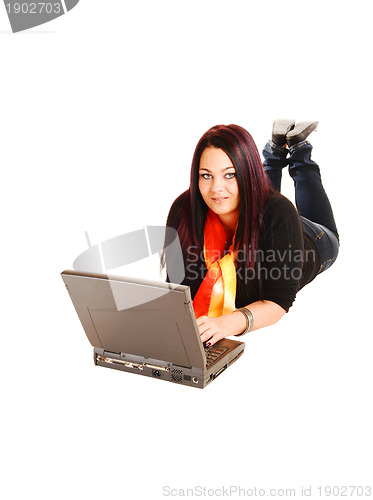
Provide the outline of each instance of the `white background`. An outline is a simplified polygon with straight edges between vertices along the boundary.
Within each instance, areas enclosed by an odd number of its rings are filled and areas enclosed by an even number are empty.
[[[164,485],[177,489],[201,486],[214,489],[235,485],[245,488],[297,488],[312,486],[312,497],[318,497],[318,485],[372,485],[372,420],[371,234],[372,139],[371,1],[224,1],[216,0],[162,1],[81,0],[75,9],[55,21],[23,33],[11,34],[5,8],[0,6],[0,59],[1,277],[2,288],[1,317],[2,456],[2,497],[9,499],[124,498],[161,498]],[[59,274],[86,248],[85,230],[93,243],[151,224],[164,224],[171,202],[188,186],[191,158],[198,139],[211,125],[236,122],[250,131],[261,150],[269,136],[273,119],[291,117],[301,120],[319,119],[319,130],[313,134],[314,158],[320,165],[324,184],[332,203],[341,237],[340,257],[332,268],[299,293],[290,313],[275,326],[247,335],[245,356],[205,390],[201,391],[93,366],[92,352]],[[293,200],[291,180],[286,175],[283,192]]]

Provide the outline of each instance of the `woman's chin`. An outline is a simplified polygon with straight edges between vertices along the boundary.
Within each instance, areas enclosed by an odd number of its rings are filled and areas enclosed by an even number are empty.
[[[219,216],[227,216],[235,214],[235,210],[223,207],[213,207],[215,208],[210,207],[212,211],[218,215]]]

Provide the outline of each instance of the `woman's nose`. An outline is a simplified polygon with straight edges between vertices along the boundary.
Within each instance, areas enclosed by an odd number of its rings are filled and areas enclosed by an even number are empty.
[[[218,178],[214,178],[212,183],[211,190],[213,192],[222,192],[223,190],[223,186],[224,184],[222,180]]]

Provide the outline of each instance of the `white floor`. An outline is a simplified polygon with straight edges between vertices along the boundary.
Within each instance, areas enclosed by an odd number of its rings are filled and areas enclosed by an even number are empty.
[[[43,499],[202,496],[313,496],[369,496],[368,489],[352,491],[351,487],[372,485],[372,367],[370,202],[372,180],[371,139],[370,2],[275,2],[217,1],[110,3],[83,0],[70,13],[50,23],[46,32],[10,34],[5,14],[0,12],[1,67],[0,94],[0,135],[2,239],[2,271],[1,358],[3,487],[7,500],[33,497]],[[88,232],[93,243],[148,225],[164,224],[170,204],[188,185],[191,160],[198,139],[212,124],[237,122],[251,132],[260,149],[269,137],[272,121],[279,116],[320,120],[319,129],[312,139],[315,160],[320,164],[324,184],[332,203],[341,236],[340,256],[334,266],[298,294],[295,304],[279,324],[247,336],[245,355],[203,392],[94,366],[90,347],[59,276],[87,246],[84,230]],[[284,177],[284,194],[293,199],[291,179]]]

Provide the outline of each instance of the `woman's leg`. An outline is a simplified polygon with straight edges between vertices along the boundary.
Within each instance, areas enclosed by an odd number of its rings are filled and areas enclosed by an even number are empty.
[[[320,272],[324,271],[333,264],[337,257],[339,249],[339,237],[331,205],[322,184],[319,166],[311,159],[312,145],[307,141],[303,141],[290,147],[289,166],[289,172],[294,181],[295,189],[295,198],[298,211],[300,215],[304,228],[315,241],[321,256],[322,264]]]
[[[264,169],[269,179],[272,186],[276,191],[281,192],[282,169],[288,165],[287,154],[288,156],[288,149],[284,147],[279,146],[271,140],[267,142],[263,151],[264,161]]]
[[[339,237],[331,205],[322,184],[319,166],[311,159],[312,145],[307,141],[303,141],[289,148],[290,155],[288,159],[289,165],[289,173],[294,182],[295,188],[295,199],[298,211],[300,215],[315,223],[323,225],[334,233],[339,240]]]

